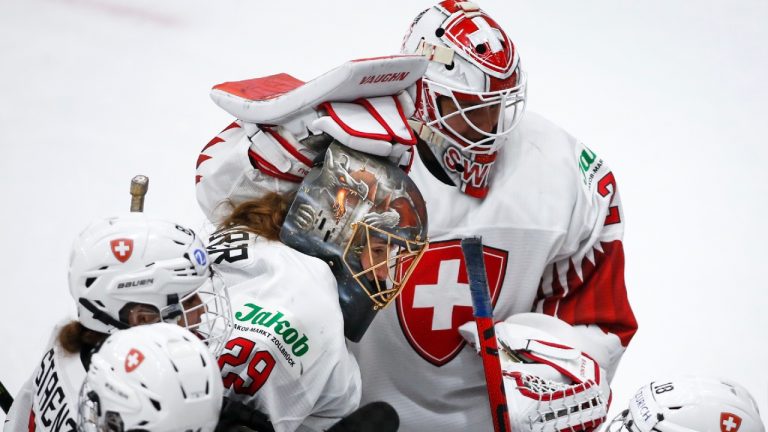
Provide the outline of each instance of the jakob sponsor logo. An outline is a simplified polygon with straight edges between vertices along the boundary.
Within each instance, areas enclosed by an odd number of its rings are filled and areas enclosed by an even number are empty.
[[[288,320],[284,318],[284,314],[278,311],[276,312],[265,310],[260,306],[250,303],[243,304],[245,310],[239,311],[234,314],[236,320],[242,322],[249,322],[250,324],[273,330],[290,349],[295,356],[300,357],[306,354],[310,349],[308,337],[294,328]]]

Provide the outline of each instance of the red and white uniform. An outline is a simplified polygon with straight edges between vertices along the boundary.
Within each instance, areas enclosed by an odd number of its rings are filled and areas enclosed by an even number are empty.
[[[31,377],[25,383],[16,396],[5,423],[4,432],[30,432],[39,431],[62,432],[77,432],[78,395],[86,373],[80,355],[66,353],[56,341],[60,329],[58,325],[54,330],[45,352]]]
[[[225,388],[225,395],[266,413],[277,432],[324,430],[358,407],[360,396],[360,374],[356,360],[347,349],[336,282],[327,264],[320,260],[298,252],[279,242],[270,241],[242,230],[235,228],[212,235],[209,246],[210,262],[227,283],[234,317],[235,328],[219,359]]]
[[[428,202],[430,246],[393,307],[382,310],[360,343],[351,347],[361,366],[363,387],[362,403],[386,399],[400,414],[401,430],[492,431],[481,359],[456,330],[462,324],[472,320],[470,292],[460,246],[462,236],[482,235],[486,269],[497,321],[515,314],[532,311],[552,315],[572,325],[580,337],[569,344],[592,356],[611,378],[624,349],[638,328],[627,298],[623,275],[623,215],[614,177],[604,161],[560,128],[530,112],[502,144],[492,172],[491,187],[485,199],[474,198],[436,179],[427,169],[420,157],[416,157],[410,174]],[[462,175],[473,176],[471,169]]]

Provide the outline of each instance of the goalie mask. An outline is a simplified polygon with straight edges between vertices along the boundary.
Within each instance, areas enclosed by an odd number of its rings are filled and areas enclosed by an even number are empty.
[[[378,311],[388,305],[399,293],[427,247],[427,216],[424,200],[415,185],[400,168],[387,160],[358,152],[334,143],[326,151],[322,165],[313,168],[302,182],[285,219],[280,236],[282,241],[295,249],[327,261],[336,278],[344,318],[345,334],[352,341],[358,342]]]
[[[78,399],[78,432],[97,432],[150,431],[156,432],[187,431],[209,432],[214,430],[218,422],[223,396],[223,386],[220,371],[214,356],[209,352],[204,344],[188,331],[176,325],[158,323],[120,331],[109,337],[93,356]]]
[[[651,432],[765,432],[756,403],[746,389],[735,383],[714,378],[692,377],[656,380],[638,390],[630,401],[629,407],[613,420],[608,428],[608,432]]]
[[[499,147],[519,122],[524,112],[526,97],[526,79],[521,69],[517,49],[501,27],[474,3],[446,0],[428,9],[417,16],[404,39],[401,52],[426,55],[432,61],[417,88],[416,115],[413,125],[420,137],[425,141],[447,175],[463,193],[482,199],[488,192],[490,171],[495,161]]]
[[[70,257],[69,276],[70,292],[77,304],[79,322],[88,329],[107,334],[136,325],[163,321],[178,324],[192,331],[208,343],[214,354],[219,351],[231,332],[231,314],[228,296],[220,278],[214,275],[209,265],[205,246],[192,230],[170,222],[148,218],[142,213],[131,213],[123,216],[95,221],[81,233],[74,243]]]

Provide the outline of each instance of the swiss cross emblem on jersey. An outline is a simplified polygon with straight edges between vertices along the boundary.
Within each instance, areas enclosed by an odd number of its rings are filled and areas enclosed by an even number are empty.
[[[133,347],[128,353],[125,358],[124,365],[126,372],[129,373],[135,370],[143,361],[145,357],[144,357],[143,353]]]
[[[115,239],[110,241],[111,250],[116,259],[121,262],[125,262],[131,257],[133,250],[133,239],[121,238],[119,239]]]
[[[738,416],[734,414],[726,412],[722,412],[720,416],[720,428],[721,432],[737,432],[739,429],[742,422],[742,419]]]
[[[407,282],[396,301],[398,315],[404,335],[416,352],[424,359],[437,366],[441,366],[452,360],[461,350],[466,343],[457,330],[459,326],[473,319],[472,305],[467,274],[459,239],[431,243]],[[508,261],[508,253],[502,250],[484,246],[484,262],[493,305],[497,301]]]

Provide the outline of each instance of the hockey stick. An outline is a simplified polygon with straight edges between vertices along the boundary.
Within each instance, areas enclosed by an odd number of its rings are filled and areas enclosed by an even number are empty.
[[[10,408],[13,403],[13,398],[12,396],[0,381],[0,406],[6,414],[9,412]]]
[[[502,376],[498,348],[493,319],[493,307],[491,303],[483,256],[482,237],[469,237],[461,240],[461,246],[468,275],[474,314],[478,334],[480,352],[483,362],[492,419],[495,432],[511,432],[506,396]]]
[[[141,175],[137,175],[131,180],[130,193],[132,197],[130,209],[131,212],[143,212],[144,203],[144,199],[148,189],[149,180],[147,176]]]

